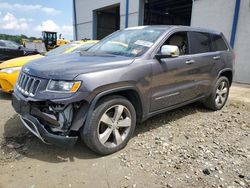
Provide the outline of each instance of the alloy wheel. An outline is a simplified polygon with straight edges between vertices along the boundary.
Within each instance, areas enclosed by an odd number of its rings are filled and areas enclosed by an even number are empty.
[[[118,146],[128,137],[130,130],[132,121],[131,120],[131,114],[127,108],[125,106],[121,105],[114,105],[104,112],[99,121],[97,130],[98,138],[101,144],[107,147],[113,148]]]
[[[227,99],[229,88],[228,89],[228,84],[224,81],[222,81],[219,85],[216,91],[216,95],[215,100],[216,105],[219,107],[224,105]]]

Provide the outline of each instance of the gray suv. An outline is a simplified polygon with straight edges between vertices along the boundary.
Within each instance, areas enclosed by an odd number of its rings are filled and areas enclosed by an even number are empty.
[[[142,122],[157,114],[201,100],[209,109],[220,110],[226,103],[233,77],[234,67],[234,54],[222,33],[213,31],[181,26],[140,26],[117,31],[99,42],[86,52],[81,51],[71,54],[54,57],[46,57],[32,62],[24,66],[20,74],[14,90],[12,104],[16,112],[20,114],[21,120],[30,131],[44,142],[61,146],[73,146],[80,136],[89,148],[98,153],[104,155],[113,153],[123,148],[132,136],[137,122]]]

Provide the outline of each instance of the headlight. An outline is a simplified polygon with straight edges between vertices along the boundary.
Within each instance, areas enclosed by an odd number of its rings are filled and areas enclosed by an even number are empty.
[[[75,93],[79,88],[81,84],[81,82],[79,81],[60,81],[50,80],[47,86],[47,91],[55,92],[66,93]]]
[[[11,73],[18,71],[19,72],[20,71],[22,67],[14,67],[10,68],[6,68],[1,70],[0,71],[1,72],[9,74],[13,74]]]

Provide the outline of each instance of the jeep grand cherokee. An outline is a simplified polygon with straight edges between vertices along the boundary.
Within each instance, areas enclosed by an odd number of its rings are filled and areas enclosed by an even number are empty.
[[[12,105],[20,116],[23,123],[30,131],[44,142],[62,146],[73,146],[80,136],[89,148],[98,153],[103,155],[115,152],[123,148],[132,136],[137,122],[144,121],[154,115],[197,101],[201,101],[209,108],[213,110],[220,110],[225,104],[227,100],[230,86],[232,82],[234,66],[234,54],[225,39],[222,33],[208,30],[181,26],[140,26],[118,31],[105,38],[86,52],[81,52],[36,60],[24,66],[15,87]]]

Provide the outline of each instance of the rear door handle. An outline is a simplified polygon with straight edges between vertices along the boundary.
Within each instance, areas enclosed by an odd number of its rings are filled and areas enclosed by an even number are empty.
[[[195,63],[195,60],[188,60],[187,59],[186,64],[191,64]]]
[[[219,56],[214,56],[213,59],[216,60],[220,60],[222,58]]]

